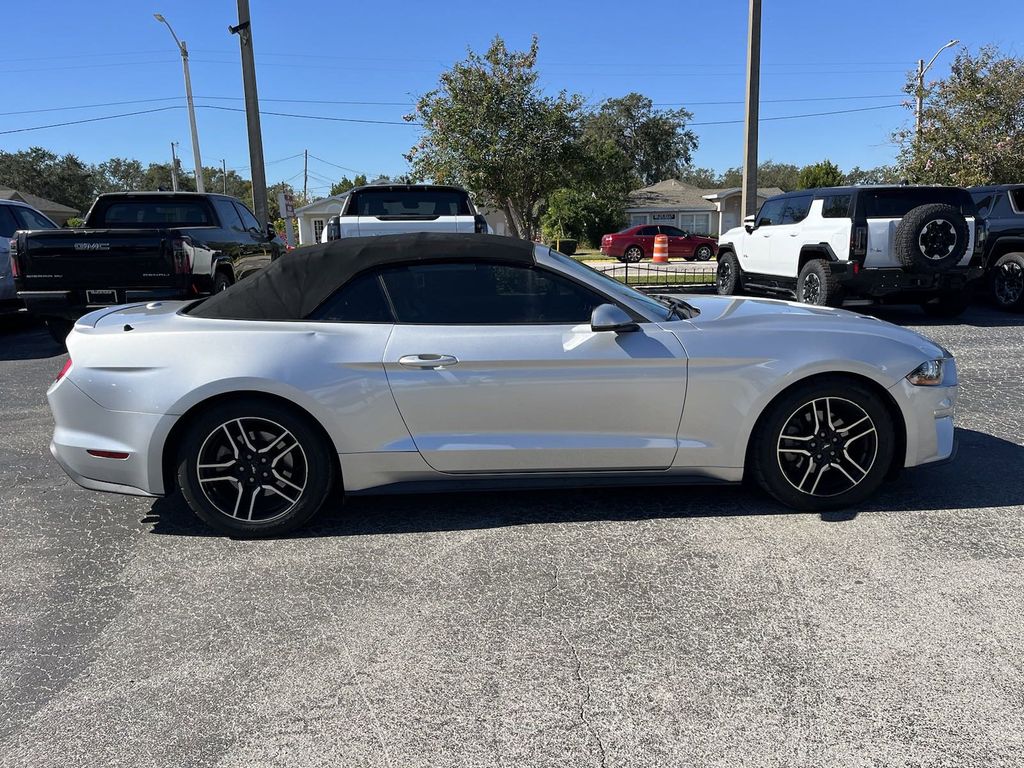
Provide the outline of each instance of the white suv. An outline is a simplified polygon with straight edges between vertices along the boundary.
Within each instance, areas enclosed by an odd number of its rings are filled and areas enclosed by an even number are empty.
[[[483,216],[477,213],[466,190],[453,186],[414,184],[380,184],[357,187],[349,191],[340,215],[331,219],[321,236],[321,242],[347,237],[368,236],[414,232],[447,232],[488,233],[488,225]]]
[[[717,284],[719,294],[758,293],[792,296],[805,303],[827,305],[883,303],[918,303],[932,316],[953,317],[965,310],[969,297],[968,282],[981,276],[985,225],[976,222],[974,202],[965,188],[905,186],[848,187],[802,190],[767,199],[756,216],[720,236]]]

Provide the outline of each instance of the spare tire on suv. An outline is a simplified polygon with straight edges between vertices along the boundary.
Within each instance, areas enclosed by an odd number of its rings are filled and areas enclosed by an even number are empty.
[[[904,268],[933,273],[944,271],[958,264],[967,251],[970,236],[967,221],[958,209],[948,204],[925,204],[912,209],[904,216],[896,228],[893,244],[893,252]]]

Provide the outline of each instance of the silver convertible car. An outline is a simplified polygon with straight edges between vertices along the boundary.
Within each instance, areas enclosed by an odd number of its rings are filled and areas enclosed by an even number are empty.
[[[257,275],[205,300],[112,307],[82,317],[67,340],[70,358],[47,394],[56,422],[51,451],[69,476],[86,488],[154,497],[180,490],[196,515],[222,532],[243,536],[278,535],[306,523],[338,489],[346,494],[513,486],[739,482],[748,476],[783,504],[809,511],[859,504],[899,469],[946,459],[954,452],[955,362],[946,350],[908,329],[837,309],[746,297],[649,297],[541,245],[488,235],[413,234],[339,240],[291,253]]]

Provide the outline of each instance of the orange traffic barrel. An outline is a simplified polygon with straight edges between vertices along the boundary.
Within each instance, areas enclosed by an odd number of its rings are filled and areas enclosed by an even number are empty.
[[[654,250],[652,262],[657,263],[668,263],[668,236],[663,234],[655,235],[654,246]]]

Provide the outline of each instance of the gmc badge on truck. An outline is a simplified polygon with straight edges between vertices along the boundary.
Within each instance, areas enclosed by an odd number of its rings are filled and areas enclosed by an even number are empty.
[[[110,251],[110,243],[98,242],[76,242],[74,245],[74,250],[79,251]]]

